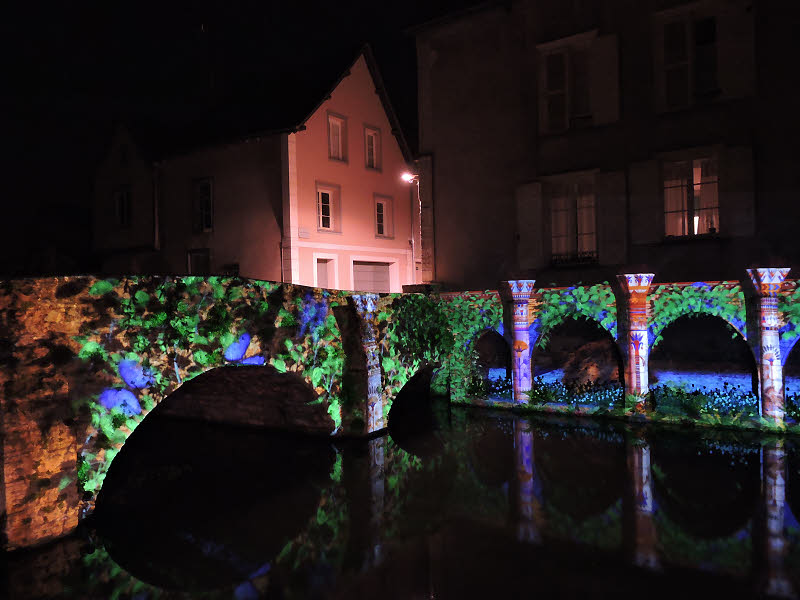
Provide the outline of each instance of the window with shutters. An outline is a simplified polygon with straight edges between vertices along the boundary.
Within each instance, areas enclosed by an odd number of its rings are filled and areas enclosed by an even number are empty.
[[[343,161],[347,161],[347,142],[346,119],[342,116],[328,113],[328,146],[329,158],[333,160]]]
[[[381,154],[380,133],[379,129],[366,126],[364,130],[365,132],[365,164],[366,168],[371,169],[380,170],[381,166]]]
[[[573,180],[564,180],[548,182],[543,186],[550,210],[551,232],[551,260],[555,264],[596,262],[598,257],[597,250],[595,195],[593,178],[581,177]]]
[[[340,212],[340,190],[339,186],[321,183],[318,182],[316,191],[317,213],[317,231],[336,232],[341,231]]]
[[[194,179],[192,185],[192,228],[195,233],[203,233],[213,231],[213,179],[209,177]]]
[[[662,175],[665,217],[665,235],[669,237],[681,237],[718,233],[719,216],[718,185],[719,187],[717,159],[713,157],[701,157],[690,160],[676,161],[662,163]]]
[[[681,15],[681,17],[661,23],[661,52],[655,54],[662,56],[661,73],[663,84],[663,106],[668,110],[681,108],[720,94],[717,75],[717,25],[716,18],[712,16]]]
[[[587,127],[593,125],[590,86],[590,58],[591,42],[595,36],[594,31],[564,40],[539,46],[540,95],[540,125],[543,133],[556,133],[577,128]]]

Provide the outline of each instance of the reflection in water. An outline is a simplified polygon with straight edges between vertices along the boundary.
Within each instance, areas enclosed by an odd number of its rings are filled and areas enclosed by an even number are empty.
[[[449,424],[436,432],[437,451],[424,444],[418,456],[384,436],[367,442],[319,440],[153,419],[137,430],[113,465],[98,503],[93,542],[85,546],[59,577],[66,596],[85,598],[129,597],[148,598],[169,590],[222,598],[376,598],[603,597],[660,597],[749,597],[754,593],[794,598],[800,564],[797,523],[785,500],[798,476],[787,471],[798,463],[794,443],[728,435],[675,433],[592,422],[527,419],[481,412],[454,410]],[[6,597],[38,597],[30,584],[31,563],[20,558],[10,563]],[[37,595],[52,597],[53,581]]]

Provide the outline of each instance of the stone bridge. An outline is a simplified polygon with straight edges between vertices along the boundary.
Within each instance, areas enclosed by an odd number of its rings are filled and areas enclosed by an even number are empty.
[[[77,526],[80,516],[89,513],[112,459],[144,417],[184,383],[214,368],[260,368],[273,389],[292,391],[275,410],[239,403],[232,389],[228,402],[164,403],[164,410],[190,417],[335,435],[369,436],[384,429],[392,399],[420,365],[420,360],[406,360],[383,344],[395,297],[315,289],[268,282],[212,277],[132,277],[100,280],[92,277],[57,277],[0,282],[0,368],[3,477],[0,481],[0,506],[7,549],[29,546],[67,534]]]
[[[290,429],[335,436],[371,436],[384,429],[393,398],[424,363],[443,365],[432,385],[456,400],[468,400],[468,382],[475,374],[475,342],[486,331],[498,331],[513,349],[514,401],[523,403],[531,386],[531,352],[562,320],[580,315],[598,322],[618,344],[625,367],[625,392],[641,398],[647,393],[648,352],[668,324],[683,315],[705,313],[724,319],[745,338],[759,367],[762,415],[780,422],[783,418],[783,364],[800,334],[800,306],[797,280],[784,280],[789,269],[750,269],[750,277],[740,282],[653,283],[653,273],[624,274],[612,283],[564,288],[536,288],[533,280],[506,281],[501,291],[389,295],[363,294],[233,278],[165,277],[130,277],[126,278],[60,277],[0,282],[0,430],[2,434],[0,505],[5,549],[23,548],[68,534],[90,512],[108,468],[129,435],[152,409],[195,418]],[[189,380],[220,367],[262,369],[265,386],[281,393],[266,395],[257,402],[202,400],[161,402]]]

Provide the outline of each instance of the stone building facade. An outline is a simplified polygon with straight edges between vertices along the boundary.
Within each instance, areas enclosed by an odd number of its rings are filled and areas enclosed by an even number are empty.
[[[738,278],[744,266],[757,263],[793,266],[800,255],[793,240],[800,207],[793,199],[798,187],[798,152],[786,132],[797,128],[797,112],[791,108],[797,87],[785,57],[800,55],[790,16],[784,3],[767,0],[649,0],[545,1],[521,0],[488,4],[417,28],[420,152],[430,167],[421,174],[431,203],[436,249],[435,278],[450,288],[486,288],[508,273],[554,283],[613,279],[614,274],[645,265],[667,281]]]

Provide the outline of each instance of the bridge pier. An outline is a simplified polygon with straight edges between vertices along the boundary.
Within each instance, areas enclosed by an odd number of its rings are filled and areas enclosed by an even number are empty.
[[[760,407],[762,416],[782,424],[785,416],[784,399],[783,372],[779,331],[781,326],[778,305],[778,294],[790,268],[754,268],[747,271],[756,290],[759,300],[760,323],[759,350],[760,392],[761,400]]]
[[[512,298],[513,310],[513,321],[514,325],[512,334],[513,344],[512,378],[513,382],[513,399],[515,403],[525,403],[528,399],[528,393],[532,387],[531,356],[529,328],[529,313],[528,304],[534,288],[535,280],[510,280],[503,283]]]
[[[622,287],[625,304],[624,308],[628,316],[628,326],[623,333],[624,337],[623,342],[627,351],[625,357],[625,394],[635,396],[640,399],[639,404],[643,410],[643,400],[649,391],[648,378],[649,351],[648,326],[649,309],[648,292],[654,276],[652,273],[618,274],[618,279]]]
[[[642,435],[629,432],[626,438],[627,467],[629,478],[629,488],[626,500],[631,510],[623,512],[626,520],[624,529],[630,537],[626,546],[632,550],[631,562],[638,567],[656,569],[660,567],[657,546],[658,538],[654,518],[654,511],[650,447]]]

